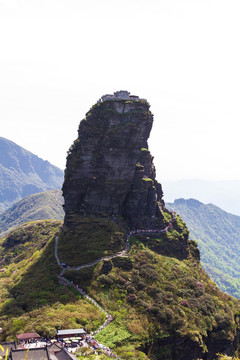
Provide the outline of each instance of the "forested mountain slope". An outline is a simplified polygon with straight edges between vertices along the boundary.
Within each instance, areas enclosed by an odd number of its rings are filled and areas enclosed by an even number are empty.
[[[165,205],[179,214],[186,223],[190,232],[190,238],[196,240],[199,246],[201,254],[201,261],[204,268],[214,281],[217,283],[221,290],[239,298],[240,298],[240,217],[226,212],[212,204],[204,204],[194,199],[178,199],[171,203]]]
[[[31,194],[52,189],[61,188],[63,180],[63,171],[55,166],[51,165],[48,161],[45,161],[11,141],[4,138],[0,137],[0,212],[4,211],[5,209],[21,199]]]
[[[64,216],[63,207],[62,209],[63,200],[62,193],[60,189],[57,189],[30,195],[16,203],[0,215],[0,236],[2,236],[14,229],[27,222],[35,220],[43,220],[50,219],[63,220]]]

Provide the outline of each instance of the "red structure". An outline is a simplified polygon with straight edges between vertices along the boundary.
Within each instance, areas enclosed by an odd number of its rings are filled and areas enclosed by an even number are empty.
[[[34,332],[35,333],[24,333],[17,335],[17,336],[18,341],[29,341],[31,339],[36,339],[36,340],[40,339],[40,335],[38,335],[38,334]]]

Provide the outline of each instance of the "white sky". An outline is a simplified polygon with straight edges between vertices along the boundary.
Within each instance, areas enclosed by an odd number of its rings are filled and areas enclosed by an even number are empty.
[[[240,4],[239,0],[120,0],[0,0],[0,102],[1,136],[13,141],[64,170],[67,150],[76,138],[79,123],[89,109],[102,95],[123,89],[146,99],[150,102],[155,121],[149,142],[149,148],[154,157],[158,180],[176,180],[184,178],[196,178],[209,180],[240,179],[239,153],[240,85]]]

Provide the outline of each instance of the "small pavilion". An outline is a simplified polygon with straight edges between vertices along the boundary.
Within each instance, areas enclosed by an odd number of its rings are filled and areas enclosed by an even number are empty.
[[[36,340],[40,339],[40,335],[36,334],[38,333],[32,332],[34,333],[24,333],[17,335],[17,339],[19,343],[19,341],[23,341],[27,342],[32,339]]]

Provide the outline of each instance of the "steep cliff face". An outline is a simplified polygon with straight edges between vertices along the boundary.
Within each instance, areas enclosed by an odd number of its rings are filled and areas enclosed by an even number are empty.
[[[147,141],[153,124],[153,116],[149,109],[148,101],[126,95],[104,99],[95,104],[86,115],[85,119],[80,122],[77,139],[69,150],[63,188],[65,218],[65,224],[71,225],[71,218],[73,214],[78,214],[80,218],[93,216],[102,217],[108,216],[115,221],[120,217],[125,219],[130,227],[162,227],[162,209],[164,205],[162,199],[162,188],[155,178],[155,168],[153,164],[153,158],[149,152]]]

